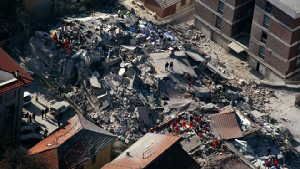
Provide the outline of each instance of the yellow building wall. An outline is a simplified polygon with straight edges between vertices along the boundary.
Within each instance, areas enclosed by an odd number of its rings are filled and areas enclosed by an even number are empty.
[[[99,151],[96,157],[96,159],[95,163],[91,163],[93,162],[90,160],[86,162],[84,166],[85,166],[84,169],[99,169],[109,162],[111,161],[112,149],[112,144],[110,145],[108,145],[103,149]]]

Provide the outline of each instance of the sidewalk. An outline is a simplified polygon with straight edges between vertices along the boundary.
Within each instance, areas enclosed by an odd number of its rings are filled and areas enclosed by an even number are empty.
[[[55,117],[48,113],[44,119],[42,117],[42,113],[41,113],[45,108],[44,106],[37,102],[36,101],[36,96],[34,96],[31,103],[23,109],[25,112],[29,112],[30,113],[35,114],[35,119],[36,120],[32,119],[32,122],[40,126],[43,130],[43,132],[46,128],[48,130],[48,134],[52,133],[52,132],[58,128],[57,119],[56,121]],[[40,97],[39,97],[40,100],[44,98]]]

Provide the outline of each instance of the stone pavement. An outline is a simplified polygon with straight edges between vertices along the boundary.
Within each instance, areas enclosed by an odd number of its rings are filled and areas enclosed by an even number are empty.
[[[35,114],[35,120],[32,120],[32,122],[39,125],[43,130],[43,132],[46,128],[48,130],[48,134],[52,133],[52,132],[58,128],[57,120],[56,120],[54,116],[49,113],[46,116],[46,118],[42,118],[42,110],[46,109],[45,108],[42,104],[38,103],[42,100],[44,100],[43,102],[45,103],[45,101],[42,97],[39,97],[39,102],[36,101],[36,95],[34,95],[34,96],[31,103],[23,108],[24,111],[27,112],[34,114]]]

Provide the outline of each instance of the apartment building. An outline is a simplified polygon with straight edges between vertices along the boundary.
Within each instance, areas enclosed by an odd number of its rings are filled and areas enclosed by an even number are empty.
[[[224,47],[231,43],[232,39],[235,39],[240,41],[246,45],[248,44],[249,34],[250,33],[253,14],[254,0],[195,0],[195,6],[196,10],[195,17],[195,26],[201,30],[207,37],[215,41]]]
[[[1,134],[0,142],[0,146],[2,145],[13,144],[17,143],[19,136],[19,132],[21,120],[21,110],[23,106],[23,98],[24,86],[28,85],[32,80],[29,74],[16,63],[4,50],[0,48],[0,136]]]
[[[249,62],[252,67],[266,77],[272,79],[276,79],[279,77],[288,81],[299,81],[300,61],[300,0],[256,0],[255,5],[255,9],[252,26],[251,37],[249,47],[249,54],[253,57],[249,57]]]

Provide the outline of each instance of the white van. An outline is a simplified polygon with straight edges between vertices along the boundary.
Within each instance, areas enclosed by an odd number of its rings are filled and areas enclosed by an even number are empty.
[[[24,105],[29,105],[27,104],[31,103],[32,95],[30,92],[25,91],[24,94],[23,101],[24,99],[23,104]]]
[[[70,105],[69,103],[65,101],[60,101],[62,102],[55,102],[55,103],[51,105],[50,110],[52,114],[56,116],[65,112],[70,109]]]

